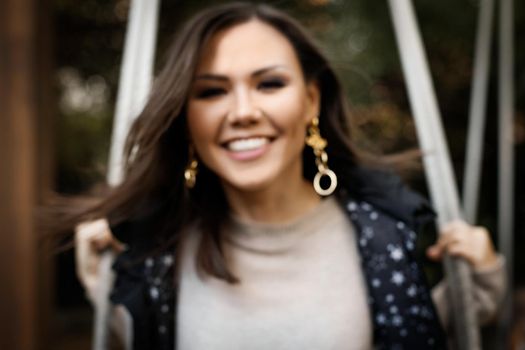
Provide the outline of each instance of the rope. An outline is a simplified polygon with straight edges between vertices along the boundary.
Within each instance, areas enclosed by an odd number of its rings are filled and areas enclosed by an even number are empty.
[[[448,150],[429,70],[411,1],[407,0],[389,0],[389,4],[403,69],[409,94],[411,107],[414,115],[419,142],[424,154],[424,166],[431,197],[438,214],[438,222],[439,226],[455,219],[461,218],[459,199],[455,182]],[[480,349],[480,342],[479,329],[472,304],[472,281],[470,275],[470,267],[466,261],[449,257],[445,257],[444,263],[454,317],[453,321],[457,348],[461,350],[475,350]]]
[[[480,8],[478,18],[478,23],[472,82],[472,88],[469,111],[469,124],[467,137],[466,156],[463,183],[463,205],[465,217],[469,223],[476,223],[477,206],[479,201],[479,186],[481,179],[481,164],[483,149],[483,138],[486,121],[486,106],[488,77],[490,62],[490,51],[492,27],[494,7],[494,0],[483,0],[480,4]]]
[[[513,12],[513,0],[500,0],[499,36],[499,124],[499,160],[498,171],[499,175],[498,196],[498,231],[499,249],[506,258],[507,274],[509,288],[503,309],[501,321],[501,330],[508,330],[511,321],[512,307],[511,293],[513,284],[513,255],[514,241],[513,237],[514,209],[514,137],[513,133],[514,117],[514,42],[513,25],[514,21]]]
[[[126,136],[133,121],[143,108],[150,89],[153,72],[159,5],[159,0],[131,0],[129,19],[126,34],[123,59],[121,69],[114,121],[107,180],[111,186],[116,186],[123,180],[123,150]],[[99,288],[96,299],[95,306],[93,350],[106,350],[108,346],[108,337],[111,313],[111,305],[109,301],[109,295],[113,287],[114,277],[111,267],[115,255],[111,252],[105,252],[101,257],[101,262],[99,266]]]

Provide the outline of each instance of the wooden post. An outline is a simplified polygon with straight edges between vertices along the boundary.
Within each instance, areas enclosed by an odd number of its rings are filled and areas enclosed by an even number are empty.
[[[50,117],[50,99],[43,95],[50,93],[51,89],[43,90],[43,75],[50,75],[48,50],[39,50],[39,45],[47,46],[48,40],[40,40],[51,34],[42,28],[48,25],[45,11],[38,12],[46,2],[34,0],[2,0],[0,4],[0,276],[1,280],[0,295],[0,349],[32,350],[44,347],[43,334],[47,333],[44,326],[50,323],[44,320],[49,306],[50,296],[49,282],[45,277],[50,269],[41,263],[37,234],[34,228],[34,207],[51,181],[50,138],[42,137],[53,126],[43,116]]]
[[[0,67],[0,95],[2,110],[0,114],[0,157],[1,161],[0,182],[0,267],[2,282],[0,323],[2,330],[0,341],[0,349],[36,349],[36,293],[37,289],[35,267],[36,248],[34,236],[33,208],[36,202],[34,177],[35,171],[35,134],[36,98],[33,79],[35,72],[32,60],[36,53],[34,49],[35,35],[34,5],[32,0],[7,0],[1,2],[0,21],[2,28],[0,32],[2,45]]]

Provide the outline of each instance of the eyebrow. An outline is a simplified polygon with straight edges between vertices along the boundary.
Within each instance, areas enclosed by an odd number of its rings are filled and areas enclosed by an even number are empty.
[[[225,81],[229,81],[228,77],[221,75],[209,73],[205,73],[195,77],[195,80],[204,80]],[[286,70],[286,66],[282,65],[274,65],[262,68],[255,71],[251,74],[252,77],[256,77],[261,75],[269,71],[271,71],[276,69],[285,68]]]

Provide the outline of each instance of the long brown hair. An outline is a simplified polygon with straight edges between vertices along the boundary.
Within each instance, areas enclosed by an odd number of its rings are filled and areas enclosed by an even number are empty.
[[[180,30],[168,52],[165,63],[156,79],[146,106],[132,126],[125,147],[125,178],[121,185],[111,191],[102,201],[79,214],[70,215],[67,221],[71,226],[79,221],[104,216],[108,217],[113,227],[125,227],[134,222],[148,222],[142,235],[152,235],[151,240],[165,247],[177,246],[185,226],[198,219],[204,234],[197,253],[197,264],[201,271],[231,282],[237,281],[227,267],[221,246],[220,227],[229,210],[228,204],[217,176],[201,164],[197,184],[191,191],[184,186],[184,171],[188,161],[188,143],[185,107],[189,90],[201,52],[212,36],[222,30],[255,19],[274,27],[291,42],[299,59],[306,81],[315,81],[321,90],[320,125],[321,134],[328,140],[329,165],[336,173],[342,185],[338,193],[345,189],[345,184],[353,183],[353,171],[357,168],[358,157],[350,142],[349,115],[341,85],[329,63],[300,24],[286,14],[267,5],[239,2],[208,8],[198,13]],[[303,153],[304,177],[312,180],[317,170],[312,151],[306,148]]]

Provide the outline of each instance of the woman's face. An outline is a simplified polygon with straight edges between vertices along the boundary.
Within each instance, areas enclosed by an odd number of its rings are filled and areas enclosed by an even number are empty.
[[[305,83],[301,66],[293,47],[285,36],[272,27],[260,21],[253,20],[216,33],[204,49],[196,71],[187,106],[187,114],[190,136],[200,159],[221,179],[223,185],[241,191],[259,191],[277,183],[293,185],[290,181],[302,181],[302,153],[307,125],[319,112],[319,92],[315,83]]]

